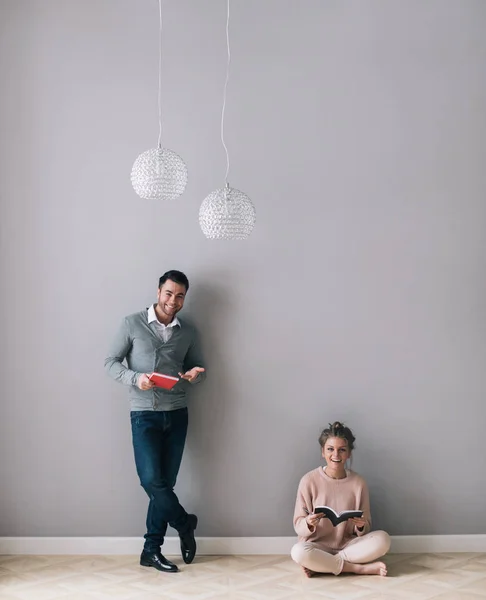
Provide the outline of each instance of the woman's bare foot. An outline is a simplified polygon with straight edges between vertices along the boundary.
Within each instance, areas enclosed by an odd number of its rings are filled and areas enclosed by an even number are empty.
[[[358,564],[350,563],[345,561],[343,569],[343,572],[351,572],[356,574],[365,575],[379,575],[383,577],[387,575],[387,568],[386,564],[380,561],[375,562],[366,564]]]
[[[313,577],[317,575],[317,573],[305,567],[302,567],[303,570],[306,576],[309,578]]]

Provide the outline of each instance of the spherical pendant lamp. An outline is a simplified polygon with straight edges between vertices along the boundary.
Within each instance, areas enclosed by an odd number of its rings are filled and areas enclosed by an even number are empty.
[[[184,191],[188,180],[187,168],[183,160],[174,152],[165,148],[155,148],[146,151],[139,155],[134,163],[131,174],[131,179],[132,185],[136,193],[142,198],[152,200],[172,200],[180,196]]]
[[[256,211],[249,197],[241,191],[230,187],[228,183],[224,188],[213,191],[206,197],[200,207],[199,218],[200,226],[205,236],[209,239],[229,239],[240,240],[248,238],[254,227],[256,218]]]

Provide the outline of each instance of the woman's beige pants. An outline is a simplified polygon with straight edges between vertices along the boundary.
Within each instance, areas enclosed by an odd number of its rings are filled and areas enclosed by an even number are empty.
[[[357,564],[362,564],[371,562],[386,554],[390,547],[390,536],[384,531],[374,531],[359,537],[353,539],[341,550],[335,554],[324,551],[319,544],[312,542],[299,542],[292,547],[291,554],[292,559],[298,564],[315,572],[340,574],[343,568],[344,561]]]

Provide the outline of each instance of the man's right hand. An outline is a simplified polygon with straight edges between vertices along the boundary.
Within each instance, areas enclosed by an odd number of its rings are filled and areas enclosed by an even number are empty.
[[[147,390],[152,389],[155,385],[149,378],[147,374],[141,374],[138,379],[137,383],[137,387],[142,390]]]

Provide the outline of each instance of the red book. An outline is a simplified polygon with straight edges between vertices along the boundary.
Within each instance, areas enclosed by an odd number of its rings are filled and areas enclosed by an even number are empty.
[[[158,387],[169,390],[173,388],[179,380],[180,378],[153,372],[149,377],[150,382],[151,381]]]

